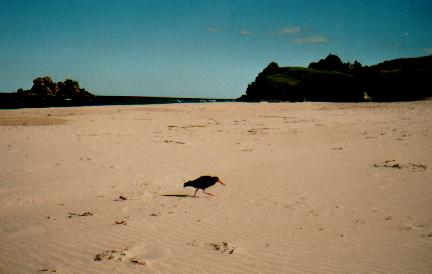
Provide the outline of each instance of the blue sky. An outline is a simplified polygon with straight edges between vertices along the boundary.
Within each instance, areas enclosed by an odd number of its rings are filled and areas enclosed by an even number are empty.
[[[388,59],[432,55],[432,0],[332,1],[283,1],[225,0],[213,1],[162,1],[80,0],[0,0],[0,92],[13,92],[20,88],[29,89],[35,77],[49,75],[57,82],[69,78],[79,81],[82,87],[98,95],[125,95],[236,98],[243,94],[247,86],[268,63],[275,61],[282,66],[305,66],[332,53],[337,54],[344,62],[357,60],[366,65],[372,65]]]

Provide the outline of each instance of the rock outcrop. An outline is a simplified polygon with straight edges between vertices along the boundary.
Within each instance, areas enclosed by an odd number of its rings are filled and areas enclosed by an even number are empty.
[[[43,77],[39,77],[33,80],[33,87],[29,90],[25,90],[19,89],[17,92],[17,100],[19,104],[33,106],[51,106],[74,105],[81,105],[90,103],[95,97],[94,95],[84,89],[80,88],[79,83],[68,78],[63,82],[59,82],[55,83],[50,76],[45,76]]]

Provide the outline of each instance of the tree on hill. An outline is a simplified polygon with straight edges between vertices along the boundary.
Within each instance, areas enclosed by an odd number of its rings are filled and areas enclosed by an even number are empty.
[[[350,69],[352,70],[361,69],[363,67],[361,63],[356,60],[355,60],[353,64],[351,66],[350,64]]]
[[[309,64],[308,68],[313,69],[320,70],[333,71],[346,72],[348,68],[346,64],[344,64],[338,56],[333,54],[329,54],[325,59],[322,59],[317,62],[313,62]]]
[[[271,62],[263,71],[264,74],[269,74],[277,72],[279,69],[279,65],[275,62]]]
[[[253,100],[255,100],[252,98],[257,98],[257,100],[260,96],[259,91],[266,88],[268,86],[268,82],[266,80],[266,76],[278,73],[280,69],[279,65],[275,62],[270,62],[267,66],[263,71],[259,73],[253,82],[249,84],[247,89],[246,91],[246,95],[242,97],[245,98],[249,98]]]

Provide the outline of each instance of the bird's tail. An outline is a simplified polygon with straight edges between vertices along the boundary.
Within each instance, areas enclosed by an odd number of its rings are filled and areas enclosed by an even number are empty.
[[[192,186],[192,182],[191,181],[187,181],[189,182],[184,183],[184,187]]]

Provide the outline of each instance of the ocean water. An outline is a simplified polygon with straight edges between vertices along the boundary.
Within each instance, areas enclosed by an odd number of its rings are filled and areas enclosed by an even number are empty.
[[[18,101],[15,93],[2,93],[0,96],[0,109],[32,108],[53,107],[63,107],[86,106],[120,105],[136,105],[159,104],[191,103],[200,103],[223,102],[232,102],[236,100],[232,99],[220,99],[198,98],[184,98],[162,97],[131,96],[97,96],[89,101],[76,101],[71,99],[59,100],[46,100],[39,98],[28,99],[25,101]]]

